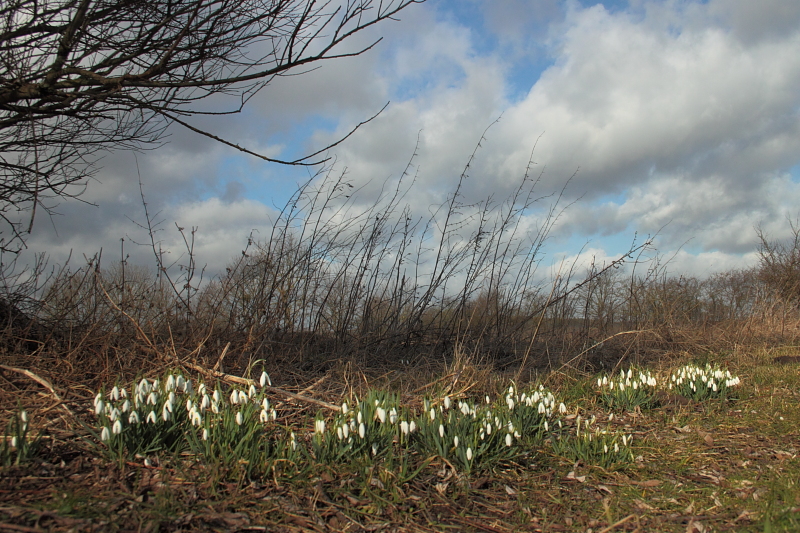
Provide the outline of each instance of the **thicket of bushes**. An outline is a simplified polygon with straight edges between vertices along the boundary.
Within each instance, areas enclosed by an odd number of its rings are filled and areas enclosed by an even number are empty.
[[[254,360],[293,365],[298,370],[320,370],[328,361],[349,358],[370,366],[451,358],[457,349],[499,369],[551,367],[565,363],[609,367],[625,357],[639,358],[658,352],[730,345],[765,336],[796,334],[785,324],[796,316],[800,293],[800,235],[793,224],[794,241],[778,243],[759,230],[761,262],[753,268],[720,273],[705,279],[675,275],[653,250],[651,241],[633,245],[627,254],[614,263],[581,271],[567,264],[553,280],[540,271],[544,243],[562,211],[561,196],[537,196],[537,180],[526,173],[514,193],[502,203],[490,198],[475,204],[465,204],[462,193],[466,173],[443,204],[419,216],[404,200],[414,180],[405,172],[400,180],[385,183],[382,195],[365,208],[356,202],[359,196],[343,175],[326,174],[306,184],[288,201],[267,238],[251,243],[220,277],[204,281],[191,248],[195,234],[185,235],[186,259],[179,265],[166,265],[148,213],[156,269],[119,262],[104,266],[96,256],[77,269],[67,265],[45,276],[44,261],[14,275],[7,266],[0,309],[6,353],[56,353],[102,361],[103,370],[117,372],[139,368],[136,355],[216,360],[223,346],[231,344],[226,370],[238,371]],[[539,220],[534,232],[528,230],[531,213]]]

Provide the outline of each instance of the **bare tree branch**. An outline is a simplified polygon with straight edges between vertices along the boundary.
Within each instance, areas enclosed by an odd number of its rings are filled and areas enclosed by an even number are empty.
[[[309,155],[291,161],[269,158],[188,123],[184,118],[199,114],[239,113],[247,100],[279,76],[308,72],[317,62],[360,55],[380,42],[379,38],[353,51],[344,49],[343,43],[362,30],[394,17],[408,6],[425,0],[347,0],[343,2],[302,0],[7,0],[0,5],[0,220],[11,226],[0,229],[0,250],[11,250],[24,244],[25,226],[15,220],[14,212],[35,212],[34,205],[49,213],[59,199],[75,195],[71,186],[85,183],[95,170],[100,153],[112,149],[137,149],[158,146],[171,122],[272,163],[291,165],[319,165],[328,159],[309,161],[341,142],[375,116],[358,124],[347,135]],[[241,103],[231,110],[210,112],[197,107],[199,102],[213,95],[237,96]]]

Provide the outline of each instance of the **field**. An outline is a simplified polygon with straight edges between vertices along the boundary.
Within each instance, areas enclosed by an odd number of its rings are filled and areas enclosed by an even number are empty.
[[[566,412],[553,415],[563,422],[562,434],[573,431],[577,420],[596,416],[598,425],[633,437],[632,460],[599,466],[578,458],[569,447],[558,453],[551,442],[557,432],[515,447],[517,453],[465,469],[457,460],[412,450],[401,473],[395,441],[389,453],[373,458],[355,453],[332,460],[314,448],[316,412],[329,421],[342,413],[281,394],[278,375],[272,376],[277,388],[264,393],[276,408],[276,426],[292,429],[305,454],[295,456],[291,468],[276,454],[259,469],[245,465],[247,452],[232,460],[203,460],[187,449],[136,456],[116,455],[97,436],[100,430],[93,406],[94,391],[77,384],[65,392],[40,375],[3,366],[4,406],[16,401],[27,410],[29,442],[42,435],[37,448],[15,465],[14,449],[8,449],[0,483],[0,531],[72,531],[456,531],[797,531],[800,527],[800,371],[793,347],[703,355],[700,362],[716,362],[741,379],[727,397],[700,401],[660,391],[656,407],[616,409],[603,403],[594,375],[569,369],[551,372],[539,378],[565,404]],[[436,399],[503,398],[508,380],[462,360],[462,367],[443,368],[433,380],[429,370],[400,368],[373,379],[348,367],[335,369],[309,383],[290,387],[302,397],[339,405],[344,399],[354,405],[358,391],[396,391],[404,408],[420,410],[424,397]],[[699,354],[683,354],[652,365],[655,375],[664,375],[686,362],[698,362]],[[237,380],[216,380],[206,371],[205,382],[237,386]],[[185,369],[185,375],[202,376],[197,370]]]

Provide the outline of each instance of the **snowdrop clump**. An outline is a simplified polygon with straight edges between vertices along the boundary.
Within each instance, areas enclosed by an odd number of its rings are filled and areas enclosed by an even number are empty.
[[[732,375],[729,370],[723,370],[716,365],[706,364],[703,368],[693,365],[685,365],[672,373],[667,388],[683,396],[697,401],[701,401],[714,398],[727,398],[733,388],[740,384],[740,378]]]
[[[229,448],[246,436],[254,433],[253,428],[274,422],[277,416],[264,392],[254,385],[241,389],[233,388],[225,398],[219,388],[210,391],[202,381],[195,389],[193,381],[178,373],[167,373],[163,380],[143,378],[129,389],[116,385],[109,391],[99,391],[93,401],[94,412],[99,424],[99,438],[118,460],[165,451],[175,452],[188,448],[207,455],[221,452],[220,447]],[[264,372],[260,381],[262,387],[270,380]]]
[[[596,418],[583,419],[578,414],[576,421],[574,432],[570,431],[564,432],[553,439],[553,446],[556,453],[573,461],[580,462],[584,464],[610,468],[633,462],[634,458],[632,450],[633,439],[632,435],[609,429],[601,429],[596,424]]]
[[[5,433],[9,438],[4,438],[0,439],[0,465],[8,466],[13,465],[19,465],[36,455],[38,450],[41,438],[41,433],[38,438],[32,439],[29,436],[29,417],[27,412],[23,409],[19,409],[12,417],[6,429]]]
[[[597,378],[597,386],[600,390],[602,401],[610,408],[617,408],[626,410],[643,409],[654,407],[657,403],[657,397],[658,383],[655,377],[649,371],[641,369],[637,370],[628,369],[626,373],[623,369],[617,377],[602,376]]]

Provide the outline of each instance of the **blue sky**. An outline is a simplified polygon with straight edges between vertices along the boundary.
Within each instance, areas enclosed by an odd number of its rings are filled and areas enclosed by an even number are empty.
[[[369,206],[380,183],[399,176],[421,138],[414,169],[419,174],[407,201],[422,210],[451,189],[483,131],[492,123],[465,188],[465,201],[477,201],[491,194],[503,199],[521,177],[533,146],[543,194],[560,190],[573,173],[564,201],[577,201],[560,219],[546,250],[553,262],[583,252],[582,260],[608,261],[625,252],[634,235],[658,234],[658,247],[674,272],[704,276],[719,270],[754,265],[757,223],[777,239],[788,235],[787,218],[800,216],[800,4],[795,0],[640,0],[605,2],[542,0],[431,0],[404,10],[399,21],[385,23],[354,40],[353,47],[382,35],[384,41],[361,57],[328,62],[315,72],[276,81],[251,100],[241,115],[194,122],[232,141],[273,156],[290,157],[323,147],[391,101],[389,108],[329,154],[364,195],[355,202]],[[63,203],[53,221],[41,217],[29,242],[32,251],[48,250],[55,261],[119,248],[119,239],[145,240],[133,221],[144,220],[137,183],[140,175],[148,201],[165,222],[159,238],[179,256],[180,238],[170,226],[198,227],[197,259],[215,273],[240,251],[252,230],[266,236],[276,211],[309,171],[265,163],[173,126],[168,145],[143,153],[110,153],[83,198],[98,207],[75,201]],[[131,246],[132,259],[149,265],[151,252]]]

